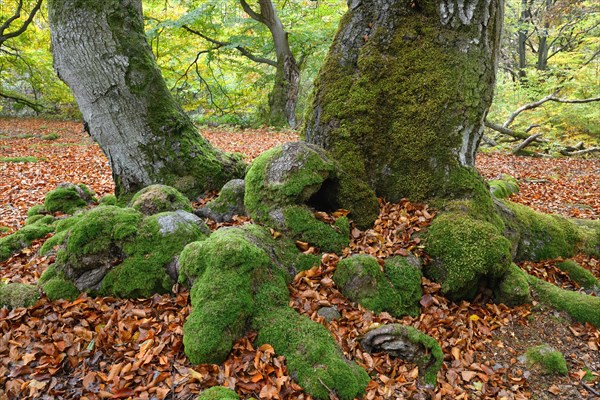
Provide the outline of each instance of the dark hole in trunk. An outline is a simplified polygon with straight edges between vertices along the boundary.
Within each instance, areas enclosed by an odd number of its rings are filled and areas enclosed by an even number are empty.
[[[306,204],[310,207],[318,211],[331,212],[335,211],[340,208],[337,199],[339,188],[339,181],[336,179],[326,179],[323,183],[318,191],[310,197]]]

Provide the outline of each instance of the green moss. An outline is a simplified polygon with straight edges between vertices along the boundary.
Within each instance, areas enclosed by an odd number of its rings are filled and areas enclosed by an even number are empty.
[[[92,202],[96,200],[93,192],[88,189],[85,185],[80,185],[66,184],[64,185],[60,185],[55,189],[46,194],[44,205],[45,209],[50,213],[54,213],[59,211],[66,214],[73,214],[77,211],[85,207]]]
[[[505,209],[502,215],[506,226],[506,236],[511,238],[516,249],[515,261],[522,261],[526,260],[537,261],[562,257],[571,257],[579,250],[590,249],[596,237],[588,233],[589,228],[580,227],[571,220],[560,216],[544,214],[533,210],[525,206],[507,201],[502,202]]]
[[[188,198],[175,188],[164,185],[156,184],[147,187],[136,193],[131,200],[128,206],[146,215],[156,214],[162,212],[182,210],[192,212],[191,204]]]
[[[239,397],[236,392],[228,388],[221,386],[217,386],[204,390],[196,400],[239,400]]]
[[[548,374],[555,374],[566,375],[568,371],[567,365],[564,356],[559,351],[545,344],[528,348],[525,354],[529,365],[537,364]]]
[[[41,139],[46,140],[55,140],[59,138],[60,136],[56,133],[49,133],[51,134],[43,135],[41,138]]]
[[[44,256],[48,254],[55,249],[56,246],[61,245],[65,242],[65,240],[69,233],[69,229],[73,226],[83,217],[84,213],[80,213],[66,218],[60,219],[55,222],[55,234],[44,242],[44,243],[40,249],[40,255]]]
[[[510,307],[514,306],[529,303],[531,299],[529,291],[529,285],[527,279],[527,275],[523,270],[513,263],[509,267],[506,273],[500,280],[500,282],[494,290],[495,301],[498,303],[503,303]]]
[[[32,156],[25,156],[23,157],[0,157],[0,162],[4,162],[25,163],[35,163],[41,160],[37,158]]]
[[[442,291],[451,298],[458,299],[470,299],[475,295],[481,283],[496,280],[504,275],[511,263],[511,245],[498,228],[489,222],[477,220],[462,212],[448,212],[440,215],[434,219],[426,235],[426,250],[433,260],[424,272],[431,279],[442,284]]]
[[[519,188],[517,180],[513,177],[509,175],[502,175],[501,179],[493,180],[489,181],[490,191],[493,196],[498,199],[502,199],[510,197],[510,196],[519,192]]]
[[[591,272],[584,268],[573,260],[567,260],[562,262],[557,263],[556,266],[563,271],[568,273],[569,277],[575,282],[582,287],[587,289],[596,290],[600,290],[600,282]]]
[[[328,391],[323,384],[336,391],[341,399],[351,399],[363,392],[369,380],[368,375],[355,364],[346,361],[331,336],[324,327],[298,314],[286,305],[290,297],[287,287],[290,277],[287,266],[280,264],[287,256],[277,246],[271,247],[272,242],[280,239],[266,238],[270,231],[261,227],[249,225],[242,228],[219,229],[202,243],[189,245],[180,259],[186,279],[195,278],[191,294],[192,310],[184,326],[184,344],[186,354],[193,363],[221,363],[230,351],[235,340],[251,328],[259,331],[258,343],[270,343],[277,353],[285,356],[290,371],[307,392],[319,398],[327,398]]]
[[[296,378],[306,392],[320,399],[328,399],[330,395],[329,389],[333,390],[340,399],[349,400],[362,395],[370,379],[364,370],[357,365],[345,360],[341,352],[330,334],[322,325],[315,323],[306,317],[300,315],[289,307],[278,307],[263,313],[255,321],[255,327],[260,330],[256,341],[259,345],[267,343],[272,345],[276,353],[285,355],[289,373]]]
[[[44,206],[44,205],[39,204],[41,205],[36,205],[30,208],[27,212],[27,216],[30,217],[37,215],[43,215],[47,213],[47,212]]]
[[[56,277],[51,279],[50,279],[45,283],[42,286],[43,291],[45,292],[49,300],[53,301],[61,299],[65,299],[71,301],[77,298],[80,292],[79,291],[72,282],[68,280],[63,277]]]
[[[54,231],[54,227],[51,224],[53,217],[49,216],[43,216],[36,221],[30,224],[24,226],[13,234],[0,238],[0,261],[3,261],[7,259],[13,254],[30,245],[32,241],[45,237],[48,234]]]
[[[117,200],[116,196],[111,194],[107,194],[100,198],[99,203],[99,205],[111,205],[116,206],[117,204]]]
[[[44,215],[34,215],[32,216],[27,218],[26,222],[25,220],[25,225],[30,225],[38,221],[43,218],[44,218]]]
[[[456,44],[466,42],[470,34],[480,39],[480,33],[473,30],[475,24],[460,30],[440,28],[437,12],[432,15],[423,12],[423,7],[431,7],[420,3],[418,9],[400,5],[386,23],[392,26],[371,30],[366,21],[377,20],[377,12],[363,9],[351,10],[342,22],[331,51],[315,83],[315,94],[312,115],[308,115],[305,131],[307,141],[320,144],[325,143],[327,148],[349,174],[362,177],[375,186],[377,194],[394,202],[406,197],[418,201],[439,197],[439,188],[446,186],[449,171],[459,166],[456,154],[462,144],[462,128],[469,126],[478,126],[482,112],[491,103],[493,72],[490,59],[478,47],[462,52]],[[350,15],[354,13],[366,13],[360,19],[366,25],[353,28],[368,32],[368,40],[349,48],[341,44],[348,40],[344,24],[357,22]],[[493,29],[495,24],[488,24],[487,29]]]
[[[148,297],[156,293],[168,293],[174,283],[165,268],[182,250],[189,243],[205,238],[206,234],[202,227],[180,218],[178,213],[168,212],[153,215],[143,220],[138,226],[135,236],[118,239],[123,241],[121,247],[125,258],[122,263],[107,273],[102,282],[101,293],[125,298]]]
[[[343,248],[349,246],[349,222],[346,217],[342,217],[337,220],[334,227],[316,219],[311,211],[305,208],[298,206],[289,206],[283,209],[283,213],[285,225],[294,239],[308,242],[314,245],[324,252],[340,253]]]
[[[565,311],[575,319],[583,323],[588,322],[597,327],[600,327],[600,298],[598,297],[587,295],[583,293],[570,291],[561,289],[554,285],[529,275],[527,277],[530,285],[537,295],[540,302],[547,304],[559,310]]]
[[[385,311],[397,317],[408,315],[417,316],[419,311],[418,302],[421,298],[421,272],[411,266],[405,265],[399,260],[392,260],[386,264],[386,274],[382,270],[376,258],[366,255],[357,255],[339,261],[333,279],[346,297],[377,313]]]
[[[39,291],[37,286],[18,283],[12,283],[4,284],[0,282],[0,307],[16,308],[21,307],[29,307],[35,304],[40,297]]]

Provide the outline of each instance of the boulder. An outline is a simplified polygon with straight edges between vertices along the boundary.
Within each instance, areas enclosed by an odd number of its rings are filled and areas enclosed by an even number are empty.
[[[145,215],[151,215],[163,212],[172,211],[183,210],[188,212],[192,212],[192,208],[189,199],[175,188],[169,186],[158,184],[154,184],[146,187],[135,194],[131,200],[128,206],[140,212]]]

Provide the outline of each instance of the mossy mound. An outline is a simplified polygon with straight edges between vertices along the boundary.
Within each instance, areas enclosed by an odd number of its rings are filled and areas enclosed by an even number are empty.
[[[337,268],[333,278],[336,284],[347,298],[362,305],[366,308],[378,313],[386,311],[396,317],[407,315],[415,316],[419,313],[418,303],[422,296],[421,285],[421,274],[419,270],[396,258],[386,262],[385,274],[375,257],[367,255],[356,255],[338,262]]]
[[[45,215],[48,213],[45,208],[44,205],[39,204],[32,207],[27,211],[27,215],[28,217],[32,217],[38,215]]]
[[[538,298],[540,302],[547,304],[559,310],[565,311],[575,319],[583,323],[588,322],[595,326],[600,328],[600,297],[587,295],[583,293],[564,290],[552,284],[527,274],[528,281]]]
[[[576,262],[572,260],[566,260],[556,264],[557,267],[568,274],[571,279],[583,288],[588,289],[594,292],[600,292],[600,282],[591,272],[584,268]]]
[[[329,159],[326,152],[317,146],[299,142],[285,144],[263,153],[254,161],[246,176],[245,207],[249,215],[256,221],[279,230],[288,231],[294,236],[301,232],[306,236],[308,232],[317,232],[328,231],[327,237],[344,235],[338,229],[315,219],[312,215],[314,209],[322,211],[332,211],[342,207],[343,200],[341,194],[342,186],[341,176],[336,163]],[[362,199],[363,204],[357,203],[348,208],[353,216],[365,219],[356,210],[361,207],[372,208],[378,212],[378,204],[373,192],[369,191],[370,195]],[[318,237],[314,239],[304,237],[302,240],[308,241],[319,247],[330,245],[330,243],[317,243]],[[373,222],[373,217],[366,225]]]
[[[32,241],[45,237],[48,234],[54,231],[53,223],[54,219],[52,216],[34,216],[28,218],[35,218],[35,220],[31,221],[13,234],[0,238],[0,261],[4,261],[11,257],[13,254],[30,245]]]
[[[502,199],[510,197],[511,195],[519,192],[519,188],[517,180],[513,177],[509,175],[502,175],[501,179],[493,180],[488,182],[492,196],[498,199]]]
[[[527,349],[525,355],[530,366],[535,364],[540,366],[546,374],[555,374],[566,375],[568,371],[567,365],[564,357],[562,353],[548,345],[544,344]]]
[[[489,222],[476,219],[462,212],[446,212],[436,217],[433,221],[426,234],[426,250],[433,260],[425,270],[426,276],[435,281],[442,284],[442,292],[452,299],[469,299],[473,298],[482,284],[492,284],[498,281],[507,271],[511,263],[511,243],[496,226]]]
[[[239,400],[239,396],[231,389],[221,386],[216,386],[205,390],[199,396],[196,400]]]
[[[45,209],[50,213],[61,212],[65,214],[73,214],[77,211],[97,201],[95,197],[95,193],[89,189],[86,185],[81,184],[77,185],[70,183],[62,183],[55,189],[46,194],[44,205]]]
[[[333,339],[324,327],[299,314],[287,306],[289,295],[287,284],[291,279],[290,271],[282,262],[282,254],[270,251],[272,247],[259,239],[270,236],[269,230],[255,225],[251,225],[241,228],[229,228],[216,231],[205,242],[189,244],[181,255],[181,281],[194,281],[191,293],[192,310],[184,326],[184,344],[186,354],[192,363],[218,363],[223,361],[232,348],[234,341],[241,337],[249,328],[259,332],[258,339],[259,344],[270,343],[274,348],[276,353],[285,355],[290,372],[307,392],[318,398],[327,399],[331,389],[342,399],[352,399],[363,392],[369,380],[368,375],[357,365],[346,360]],[[288,239],[280,236],[276,241]],[[285,244],[282,248],[292,248]],[[288,254],[287,258],[294,258]]]
[[[117,204],[117,199],[115,195],[111,194],[107,194],[107,195],[102,196],[99,201],[99,205],[111,205],[116,206]]]
[[[235,179],[226,183],[220,191],[218,197],[207,204],[203,207],[194,211],[194,213],[200,217],[209,218],[218,222],[227,222],[231,221],[234,215],[245,215],[244,201],[245,189],[245,181],[242,179]]]
[[[40,297],[40,295],[38,287],[34,285],[30,285],[19,283],[11,283],[5,284],[0,282],[0,307],[16,308],[23,307],[29,307],[35,304]]]
[[[85,213],[66,220],[58,229],[57,240],[50,242],[49,247],[62,243],[62,247],[58,250],[55,265],[58,278],[70,282],[77,290],[129,298],[134,297],[148,297],[155,293],[167,293],[177,278],[177,257],[186,244],[205,238],[209,231],[199,218],[190,213],[183,211],[160,213],[147,217],[132,208],[122,208],[114,206],[100,206]],[[43,287],[48,294],[47,283]]]
[[[154,184],[146,187],[135,194],[131,200],[128,206],[140,212],[145,215],[151,215],[163,212],[172,211],[183,210],[188,212],[192,212],[192,208],[189,199],[175,188],[169,186],[158,184]]]
[[[67,279],[62,271],[57,271],[56,266],[53,264],[48,267],[41,276],[38,282],[38,284],[46,294],[49,300],[53,301],[61,299],[65,299],[71,301],[77,298],[80,292],[71,281]]]
[[[510,307],[531,302],[530,290],[527,278],[527,273],[513,263],[509,267],[505,274],[501,279],[500,282],[494,290],[494,300],[498,303],[503,303]]]
[[[579,251],[592,255],[600,254],[600,223],[596,221],[590,221],[586,223],[582,223],[559,216],[546,214],[535,211],[525,206],[507,201],[501,201],[498,208],[505,223],[505,229],[504,233],[513,243],[513,254],[515,261],[538,261],[563,257],[570,257]]]

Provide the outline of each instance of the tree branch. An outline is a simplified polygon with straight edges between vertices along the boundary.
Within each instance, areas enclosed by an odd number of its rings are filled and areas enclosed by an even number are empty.
[[[34,7],[30,12],[27,18],[23,23],[21,27],[15,31],[4,34],[5,30],[9,28],[10,24],[20,17],[20,13],[22,6],[23,1],[19,0],[19,4],[16,13],[6,21],[4,23],[0,28],[0,47],[7,39],[13,38],[22,34],[27,28],[33,20],[36,14],[40,10],[41,6],[43,0],[37,0],[37,1]]]
[[[43,112],[43,107],[42,105],[17,94],[4,92],[0,91],[0,97],[11,100],[28,107],[35,111],[37,113]]]
[[[234,48],[238,51],[244,56],[253,61],[258,63],[262,63],[276,67],[277,67],[277,63],[273,60],[261,57],[255,55],[246,48],[242,46],[235,46]],[[217,46],[216,48],[219,48],[231,45],[230,43],[221,41],[211,38],[204,34],[185,25],[182,27],[189,32],[200,37]]]
[[[530,136],[520,144],[517,146],[513,148],[512,153],[516,154],[535,141],[543,134],[541,133],[537,133]]]
[[[266,22],[262,14],[255,12],[245,0],[240,0],[240,3],[244,11],[253,19],[264,24],[266,24]]]

